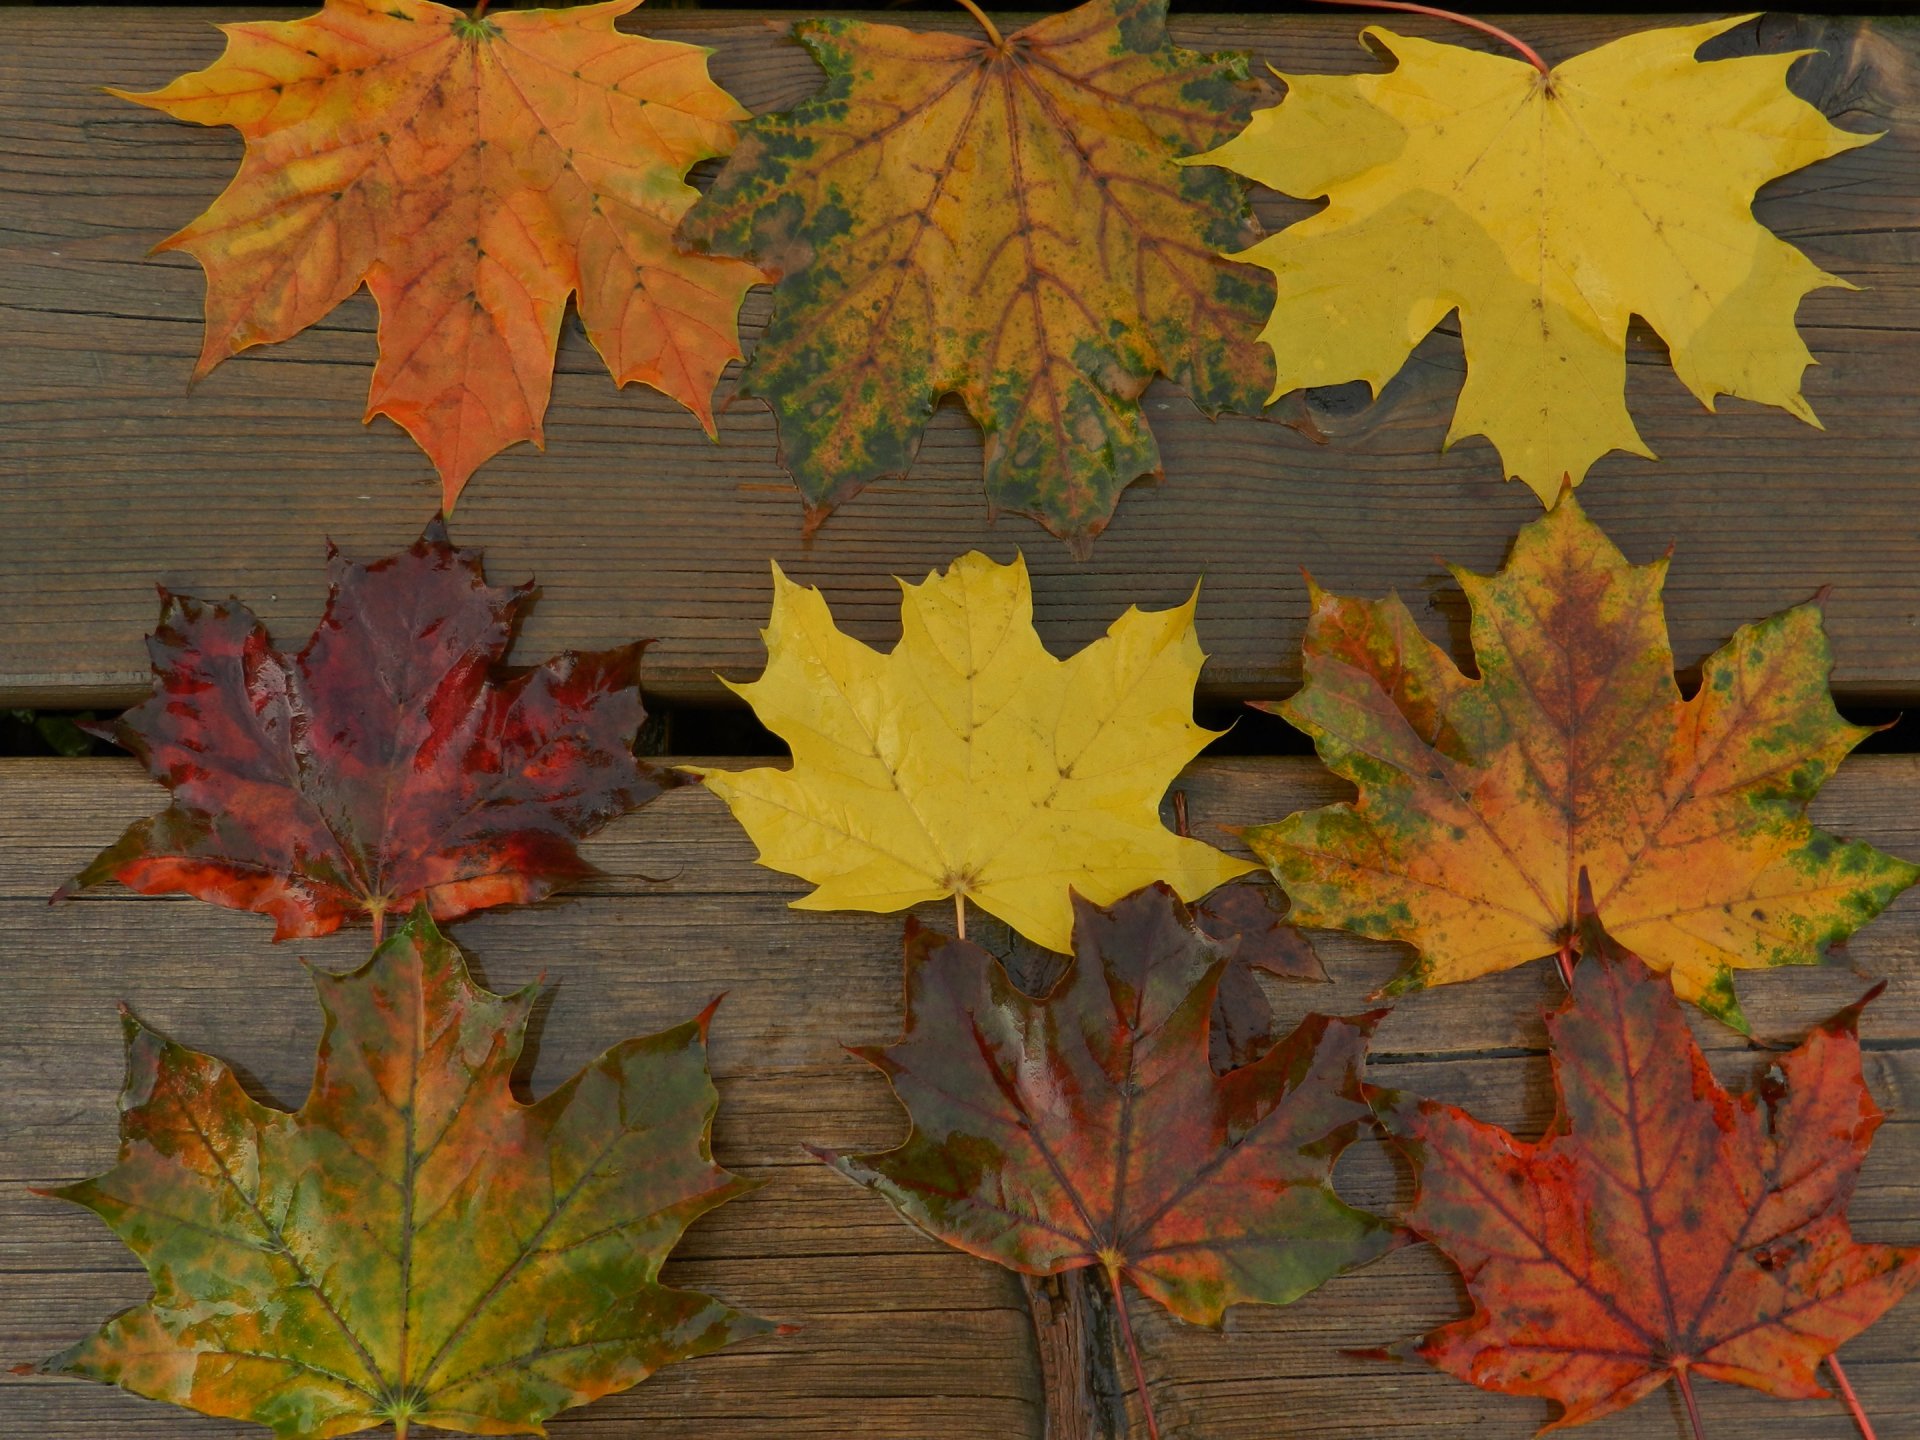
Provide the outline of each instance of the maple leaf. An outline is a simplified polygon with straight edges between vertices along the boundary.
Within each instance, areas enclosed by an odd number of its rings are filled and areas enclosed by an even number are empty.
[[[1386,74],[1282,76],[1290,91],[1281,106],[1256,113],[1240,136],[1188,163],[1219,164],[1290,195],[1328,201],[1325,210],[1234,256],[1275,272],[1280,294],[1263,334],[1279,362],[1275,393],[1365,379],[1377,394],[1427,332],[1457,308],[1468,373],[1446,443],[1480,433],[1494,442],[1506,470],[1551,505],[1565,477],[1577,484],[1593,462],[1613,448],[1652,458],[1624,406],[1625,338],[1630,316],[1640,314],[1665,341],[1676,373],[1710,411],[1721,393],[1759,401],[1818,424],[1799,387],[1810,356],[1793,323],[1801,298],[1816,288],[1848,285],[1760,226],[1749,208],[1762,183],[1878,138],[1841,131],[1785,87],[1788,70],[1807,51],[1696,61],[1697,48],[1753,16],[1632,34],[1552,68],[1368,28],[1361,37],[1393,64]]]
[[[696,161],[727,153],[744,109],[708,79],[704,48],[619,34],[613,24],[641,0],[471,16],[429,0],[327,0],[320,14],[296,21],[222,25],[229,43],[220,61],[150,94],[113,93],[193,123],[236,127],[247,143],[240,171],[212,208],[158,248],[188,251],[207,271],[206,336],[195,379],[243,348],[288,338],[316,322],[366,283],[380,309],[380,349],[366,415],[388,414],[414,437],[439,469],[448,510],[475,469],[509,444],[543,437],[558,331],[569,297],[618,384],[641,381],[685,405],[714,433],[710,396],[722,367],[740,355],[734,322],[743,292],[766,277],[753,265],[682,252],[671,235],[697,194],[681,178]]]
[[[1069,886],[1104,904],[1157,879],[1189,899],[1256,867],[1165,828],[1157,810],[1167,786],[1214,736],[1191,719],[1192,693],[1203,658],[1193,626],[1195,600],[1159,613],[1130,609],[1101,638],[1064,662],[1048,654],[1033,627],[1030,583],[1023,558],[1005,566],[972,551],[918,585],[902,581],[902,640],[884,655],[839,631],[819,590],[794,584],[774,565],[775,593],[762,678],[732,687],[794,752],[792,769],[692,770],[725,802],[759,847],[761,864],[806,878],[818,888],[793,904],[799,909],[891,911],[953,895],[973,902],[1045,949],[1069,950],[1073,917]]]
[[[808,503],[808,528],[873,479],[906,474],[939,397],[956,392],[985,433],[985,483],[993,507],[1031,516],[1084,551],[1133,480],[1162,473],[1157,447],[1137,402],[1156,371],[1169,374],[1205,412],[1260,411],[1269,365],[1253,334],[1272,296],[1262,277],[1217,255],[1258,237],[1244,184],[1218,172],[1181,171],[1175,158],[1227,137],[1267,88],[1249,79],[1244,55],[1198,55],[1168,43],[1164,0],[1092,0],[1004,37],[919,32],[847,19],[806,20],[794,30],[828,74],[823,93],[789,112],[758,117],[743,128],[738,150],[680,232],[696,247],[752,256],[781,272],[769,325],[744,371],[740,391],[765,398],[778,416],[781,458]]]
[[[1841,1012],[1773,1066],[1760,1090],[1731,1097],[1714,1078],[1668,986],[1604,933],[1589,911],[1570,998],[1548,1021],[1559,1104],[1553,1124],[1539,1142],[1524,1142],[1451,1106],[1379,1092],[1376,1107],[1417,1170],[1418,1194],[1406,1222],[1461,1267],[1475,1310],[1418,1341],[1413,1353],[1483,1389],[1546,1397],[1564,1408],[1547,1430],[1584,1423],[1623,1409],[1673,1379],[1692,1413],[1691,1376],[1734,1383],[1786,1398],[1825,1396],[1817,1366],[1920,1283],[1920,1249],[1854,1242],[1845,1214],[1880,1116],[1862,1077],[1857,1027],[1863,1001]]]
[[[1567,494],[1552,512],[1522,529],[1503,572],[1489,578],[1453,570],[1471,604],[1477,679],[1466,678],[1418,629],[1402,602],[1345,600],[1314,587],[1304,650],[1305,687],[1275,711],[1312,736],[1323,762],[1359,787],[1359,798],[1242,832],[1292,897],[1295,921],[1414,944],[1420,955],[1392,990],[1466,980],[1572,947],[1579,872],[1588,869],[1611,930],[1693,1002],[1742,1030],[1733,970],[1811,962],[1878,912],[1920,872],[1862,843],[1847,843],[1808,824],[1805,807],[1867,729],[1842,721],[1828,693],[1829,650],[1816,603],[1742,629],[1705,663],[1697,694],[1681,699],[1659,599],[1667,562],[1632,567]]]
[[[1235,958],[1249,967],[1283,978],[1328,981],[1323,965],[1309,938],[1292,923],[1287,896],[1272,883],[1261,880],[1246,880],[1222,886],[1191,906],[1194,923],[1205,933],[1221,943],[1232,946]]]
[[[987,951],[907,924],[905,1029],[898,1044],[854,1050],[886,1074],[913,1121],[910,1136],[894,1150],[860,1155],[815,1151],[843,1174],[883,1196],[911,1223],[946,1243],[1025,1274],[1044,1275],[1098,1265],[1119,1299],[1122,1277],[1184,1320],[1218,1327],[1228,1306],[1246,1302],[1285,1304],[1393,1246],[1394,1229],[1340,1201],[1331,1184],[1332,1167],[1369,1115],[1357,1086],[1368,1036],[1384,1011],[1349,1019],[1314,1015],[1251,1063],[1217,1076],[1208,1061],[1208,1018],[1229,954],[1197,929],[1169,887],[1155,884],[1106,908],[1076,896],[1073,967],[1045,999],[1023,993]]]
[[[1254,972],[1258,970],[1287,979],[1327,982],[1328,978],[1315,949],[1303,933],[1286,921],[1286,897],[1269,881],[1232,881],[1187,908],[1193,925],[1229,957],[1218,981],[1208,1022],[1209,1060],[1216,1073],[1224,1074],[1267,1053],[1276,1038],[1272,1005]],[[1014,984],[1028,996],[1040,999],[1054,988],[1072,963],[1069,956],[1035,946],[1015,934],[1006,954],[994,953]]]
[[[1271,883],[1240,881],[1223,886],[1190,907],[1195,927],[1232,952],[1228,965],[1221,976],[1209,1022],[1209,1059],[1218,1074],[1251,1062],[1267,1051],[1275,1038],[1273,1008],[1253,971],[1259,970],[1282,978],[1325,982],[1329,979],[1311,940],[1288,919],[1289,906],[1284,893]]]
[[[775,1328],[705,1295],[659,1284],[660,1265],[695,1218],[754,1187],[713,1164],[708,1137],[717,1102],[705,1060],[709,1011],[669,1031],[620,1043],[535,1105],[515,1100],[510,1083],[538,986],[497,997],[472,984],[463,957],[421,909],[352,975],[312,974],[326,1021],[309,1100],[293,1114],[256,1103],[222,1062],[180,1047],[129,1016],[119,1160],[109,1173],[51,1192],[97,1213],[142,1260],[154,1282],[153,1296],[41,1367],[312,1440],[393,1424],[400,1440],[412,1425],[498,1436],[536,1430],[547,1416],[638,1383],[657,1368]]]
[[[167,810],[135,823],[54,897],[112,879],[145,893],[178,892],[273,917],[277,939],[328,934],[352,916],[404,913],[423,900],[441,921],[502,903],[535,900],[593,873],[574,840],[681,780],[636,761],[632,741],[643,716],[637,679],[642,642],[602,652],[567,652],[509,680],[492,678],[535,588],[486,585],[478,551],[453,548],[438,518],[410,549],[365,566],[329,551],[330,595],[313,639],[294,656],[275,649],[263,624],[238,600],[216,605],[162,591],[161,621],[148,643],[155,674],[154,694],[98,732],[136,754],[175,797]]]

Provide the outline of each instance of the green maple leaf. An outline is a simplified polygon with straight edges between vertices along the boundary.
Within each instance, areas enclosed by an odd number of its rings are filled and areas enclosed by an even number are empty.
[[[537,1104],[522,1104],[510,1089],[536,987],[499,997],[473,985],[460,952],[420,909],[357,973],[313,976],[326,1020],[308,1101],[293,1114],[255,1102],[225,1063],[178,1046],[129,1015],[120,1160],[108,1173],[51,1192],[95,1212],[143,1259],[155,1292],[41,1367],[311,1440],[392,1424],[402,1440],[413,1426],[495,1435],[527,1433],[556,1412],[634,1385],[659,1367],[774,1328],[707,1295],[660,1285],[659,1267],[694,1218],[753,1187],[713,1164],[708,1133],[718,1101],[706,1067],[707,1012],[664,1033],[620,1043]]]

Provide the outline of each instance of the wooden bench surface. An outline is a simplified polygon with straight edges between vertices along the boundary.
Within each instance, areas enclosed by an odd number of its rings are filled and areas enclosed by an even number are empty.
[[[722,1100],[714,1141],[722,1163],[773,1183],[696,1224],[668,1275],[805,1328],[663,1372],[645,1385],[554,1422],[556,1436],[626,1435],[760,1437],[855,1434],[892,1440],[1040,1440],[1031,1324],[1013,1276],[918,1236],[880,1202],[806,1157],[804,1143],[880,1149],[905,1133],[904,1117],[880,1076],[839,1047],[892,1040],[899,1031],[899,918],[787,910],[805,886],[757,868],[750,843],[713,796],[688,788],[620,820],[587,848],[608,875],[582,894],[477,917],[452,929],[486,982],[501,990],[546,974],[553,999],[540,1016],[530,1090],[542,1094],[617,1039],[676,1023],[725,990],[712,1041]],[[7,968],[9,1016],[0,1044],[0,1362],[46,1355],[146,1292],[139,1265],[92,1216],[24,1190],[103,1169],[113,1156],[121,999],[174,1039],[229,1059],[264,1097],[297,1106],[309,1079],[319,1020],[298,956],[341,970],[364,958],[365,930],[275,947],[264,918],[110,890],[49,909],[45,896],[160,796],[131,761],[8,761],[0,777],[0,953]],[[1417,1246],[1284,1309],[1240,1307],[1222,1336],[1176,1323],[1143,1301],[1132,1306],[1169,1434],[1191,1440],[1407,1436],[1436,1440],[1523,1440],[1547,1417],[1541,1403],[1486,1395],[1434,1372],[1352,1359],[1341,1352],[1402,1339],[1462,1312],[1459,1285],[1432,1250]],[[1757,1034],[1792,1037],[1861,993],[1864,974],[1891,980],[1864,1023],[1870,1084],[1893,1116],[1876,1141],[1853,1212],[1864,1239],[1915,1241],[1920,1199],[1920,893],[1909,893],[1829,966],[1742,978]],[[1545,963],[1401,1000],[1377,1037],[1374,1078],[1459,1103],[1500,1124],[1539,1129],[1552,1106],[1541,1014],[1559,987]],[[237,1428],[156,1409],[102,1386],[0,1377],[6,1433],[75,1440],[133,1431],[155,1437],[231,1437]],[[1201,761],[1184,781],[1197,835],[1329,800],[1342,788],[1309,760]],[[1920,854],[1920,757],[1864,757],[1841,771],[1818,806],[1824,824],[1907,855]],[[1920,1428],[1920,1304],[1907,1304],[1845,1349],[1847,1367],[1885,1437]],[[1781,1401],[1713,1385],[1702,1394],[1711,1434],[1748,1440],[1842,1440],[1852,1429],[1838,1404]],[[1400,963],[1392,947],[1320,936],[1334,985],[1270,984],[1282,1015],[1359,1009]],[[1379,1147],[1365,1143],[1340,1167],[1340,1187],[1357,1203],[1389,1209],[1407,1198],[1404,1179]],[[1727,1080],[1747,1083],[1765,1062],[1722,1026],[1695,1025]],[[1678,1434],[1660,1398],[1589,1431],[1596,1440]]]
[[[1207,422],[1164,385],[1149,397],[1169,480],[1133,491],[1086,564],[1023,519],[988,525],[971,422],[943,408],[912,475],[849,502],[808,545],[757,401],[725,412],[718,446],[650,391],[617,392],[569,325],[543,455],[523,446],[483,468],[452,521],[457,540],[486,546],[494,578],[544,582],[521,655],[657,635],[645,679],[666,700],[718,699],[713,673],[755,674],[770,558],[825,589],[849,628],[878,643],[897,635],[895,574],[918,574],[971,547],[1029,556],[1043,637],[1058,654],[1087,641],[1129,603],[1170,604],[1204,578],[1200,624],[1214,696],[1282,694],[1296,682],[1306,563],[1329,586],[1367,594],[1395,587],[1464,655],[1464,608],[1441,558],[1490,571],[1537,506],[1477,440],[1437,455],[1461,376],[1457,334],[1436,335],[1372,406],[1339,391],[1304,401],[1325,443],[1269,419]],[[435,502],[428,464],[391,424],[357,427],[372,355],[371,304],[359,298],[298,339],[238,358],[187,394],[203,287],[191,261],[143,253],[218,193],[239,154],[233,134],[178,125],[99,93],[101,84],[149,87],[214,58],[228,11],[0,8],[0,704],[121,705],[143,692],[154,584],[247,599],[291,646],[319,613],[324,538],[369,559],[410,540]],[[540,1094],[616,1039],[673,1024],[726,990],[713,1035],[720,1159],[771,1184],[695,1226],[667,1275],[804,1328],[683,1366],[554,1423],[556,1436],[1041,1440],[1041,1383],[1028,1307],[1015,1277],[920,1237],[880,1202],[806,1158],[803,1143],[879,1148],[905,1131],[884,1081],[839,1046],[892,1039],[899,1027],[899,918],[790,912],[801,885],[753,865],[751,845],[710,795],[686,789],[618,822],[587,848],[606,875],[582,893],[474,918],[452,932],[496,989],[549,976],[528,1082]],[[1760,218],[1871,293],[1820,292],[1801,309],[1824,434],[1739,402],[1705,416],[1646,337],[1636,338],[1628,388],[1659,465],[1617,456],[1597,466],[1581,498],[1636,561],[1677,546],[1666,597],[1683,668],[1743,624],[1830,584],[1837,687],[1849,700],[1920,706],[1920,528],[1911,499],[1920,438],[1920,28],[1768,18],[1767,48],[1820,44],[1795,82],[1843,126],[1889,137],[1768,188]],[[366,931],[275,948],[263,918],[110,890],[49,909],[48,893],[164,795],[128,760],[0,762],[0,1434],[78,1440],[125,1434],[227,1440],[249,1432],[80,1383],[5,1374],[59,1348],[146,1292],[137,1262],[93,1217],[25,1191],[97,1171],[113,1157],[121,1001],[185,1044],[227,1057],[262,1096],[292,1106],[303,1097],[319,1027],[297,955],[340,970],[364,958]],[[1547,1407],[1346,1353],[1410,1336],[1463,1311],[1458,1280],[1422,1245],[1279,1310],[1242,1306],[1221,1337],[1132,1306],[1168,1439],[1520,1440],[1546,1419]],[[1870,1084],[1889,1111],[1853,1209],[1863,1239],[1920,1242],[1920,896],[1906,896],[1826,966],[1741,981],[1757,1032],[1789,1040],[1885,976],[1864,1027]],[[1540,1014],[1559,994],[1547,964],[1402,1000],[1379,1034],[1373,1075],[1524,1130],[1544,1125],[1552,1100]],[[629,26],[715,46],[714,75],[757,111],[805,96],[818,72],[766,17],[660,12]],[[1214,760],[1183,779],[1201,835],[1337,798],[1344,788],[1307,759]],[[1920,757],[1866,756],[1847,764],[1815,809],[1827,826],[1920,859]],[[1242,47],[1297,71],[1359,68],[1354,16],[1180,19],[1183,44]],[[1920,1434],[1920,1302],[1909,1302],[1843,1352],[1882,1437]],[[1715,1440],[1841,1440],[1855,1432],[1841,1407],[1706,1386],[1701,1405]],[[1402,963],[1394,947],[1319,936],[1334,985],[1268,985],[1282,1014],[1355,1008]],[[1388,1211],[1408,1198],[1407,1176],[1369,1142],[1340,1167],[1349,1198]],[[1554,58],[1656,20],[1559,17],[1510,21]],[[1679,1436],[1685,1424],[1666,1394],[1584,1432],[1597,1440]],[[1763,1059],[1722,1027],[1695,1025],[1725,1079],[1747,1082]],[[1270,225],[1305,210],[1269,197]],[[1459,37],[1410,16],[1396,28]]]
[[[1208,421],[1165,384],[1147,399],[1169,479],[1130,493],[1087,564],[1022,518],[988,524],[976,431],[951,405],[931,425],[913,474],[857,496],[805,546],[796,496],[777,468],[771,416],[752,400],[726,411],[716,446],[682,410],[647,390],[616,391],[582,336],[568,324],[543,454],[522,445],[482,469],[453,517],[455,538],[487,546],[499,576],[538,575],[548,588],[527,642],[546,650],[658,635],[648,675],[663,697],[717,698],[713,670],[755,671],[770,557],[826,591],[855,630],[877,639],[893,624],[892,574],[917,575],[970,547],[1028,554],[1049,639],[1084,644],[1129,603],[1172,604],[1204,576],[1200,623],[1216,694],[1276,694],[1296,682],[1305,564],[1330,587],[1428,599],[1457,627],[1462,613],[1442,559],[1488,571],[1538,505],[1477,438],[1439,454],[1462,374],[1457,334],[1435,334],[1371,407],[1343,388],[1309,402],[1325,444],[1269,418]],[[234,132],[187,126],[100,93],[102,84],[152,88],[219,55],[218,10],[27,9],[0,11],[0,505],[8,523],[0,585],[0,703],[122,704],[141,688],[154,582],[253,602],[272,623],[308,623],[320,600],[322,538],[369,557],[410,540],[435,502],[430,466],[393,424],[358,425],[370,374],[372,305],[363,295],[296,339],[231,360],[189,394],[186,381],[199,345],[203,279],[188,257],[143,258],[151,245],[194,217],[228,181],[241,149]],[[1681,665],[1690,665],[1739,625],[1831,586],[1839,690],[1857,698],[1920,695],[1920,536],[1908,499],[1920,443],[1920,63],[1920,29],[1768,19],[1767,46],[1820,45],[1796,81],[1843,126],[1887,138],[1770,185],[1756,208],[1762,220],[1868,292],[1819,291],[1802,305],[1801,326],[1820,363],[1806,383],[1826,431],[1736,400],[1708,416],[1675,379],[1656,341],[1635,340],[1630,405],[1660,464],[1618,455],[1599,462],[1581,494],[1596,517],[1638,559],[1677,545],[1668,598]],[[763,16],[641,13],[629,25],[717,47],[712,71],[752,109],[787,106],[817,85],[814,63]],[[1186,17],[1173,28],[1189,46],[1242,48],[1301,71],[1366,67],[1353,16]],[[1650,19],[1521,19],[1511,23],[1561,58]],[[1262,207],[1274,226],[1311,208],[1274,198]],[[1389,18],[1406,30],[1461,36],[1417,17]],[[746,306],[749,337],[768,314],[763,291]]]

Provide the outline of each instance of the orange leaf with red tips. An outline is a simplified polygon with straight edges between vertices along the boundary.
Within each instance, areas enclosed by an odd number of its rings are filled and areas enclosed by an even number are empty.
[[[493,677],[534,588],[489,586],[476,551],[453,548],[437,519],[410,549],[365,566],[332,555],[329,603],[313,638],[295,655],[276,650],[262,624],[238,600],[215,605],[163,592],[161,622],[149,642],[156,677],[154,694],[101,731],[138,756],[175,797],[167,811],[135,823],[59,893],[113,879],[146,893],[180,892],[274,917],[277,939],[329,933],[351,917],[405,911],[422,902],[442,921],[502,903],[535,900],[591,872],[574,840],[681,780],[637,762],[631,746],[643,713],[637,678],[642,643],[590,654],[569,652],[507,680]]]
[[[1418,1341],[1413,1353],[1483,1389],[1547,1397],[1563,1408],[1549,1429],[1585,1423],[1624,1408],[1673,1379],[1692,1408],[1692,1378],[1733,1382],[1786,1398],[1825,1396],[1816,1372],[1821,1362],[1920,1283],[1920,1248],[1862,1244],[1853,1240],[1845,1212],[1881,1114],[1863,1083],[1857,1027],[1864,1001],[1838,1014],[1777,1063],[1757,1091],[1730,1096],[1713,1077],[1669,986],[1605,934],[1589,912],[1570,999],[1548,1022],[1560,1107],[1545,1137],[1530,1144],[1447,1105],[1380,1093],[1382,1118],[1416,1167],[1420,1189],[1406,1222],[1462,1269],[1475,1311]]]
[[[734,322],[743,292],[764,277],[753,265],[680,251],[672,232],[697,195],[682,179],[694,162],[729,152],[743,109],[707,77],[705,49],[618,33],[613,22],[641,0],[471,17],[430,0],[328,0],[317,16],[223,26],[229,45],[218,62],[147,95],[112,92],[197,124],[235,126],[247,141],[240,172],[208,211],[159,247],[191,252],[207,272],[206,335],[195,378],[244,348],[285,339],[315,323],[366,283],[380,309],[380,349],[366,415],[388,414],[414,437],[439,469],[448,510],[475,469],[510,443],[542,438],[559,328],[570,295],[617,383],[644,382],[690,408],[712,434],[711,392],[724,365],[740,355]]]

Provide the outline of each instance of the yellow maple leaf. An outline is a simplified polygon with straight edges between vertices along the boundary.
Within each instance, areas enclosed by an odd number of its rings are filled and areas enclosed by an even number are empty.
[[[1276,397],[1295,388],[1366,380],[1376,393],[1447,313],[1458,309],[1468,372],[1446,443],[1482,433],[1498,448],[1507,476],[1524,480],[1546,504],[1612,448],[1651,457],[1624,405],[1625,337],[1630,315],[1640,314],[1668,344],[1675,372],[1710,411],[1721,393],[1780,407],[1818,426],[1799,384],[1812,358],[1794,326],[1800,299],[1821,286],[1851,287],[1755,222],[1750,201],[1764,182],[1879,138],[1841,131],[1785,87],[1787,72],[1804,51],[1697,62],[1696,49],[1750,16],[1631,34],[1543,72],[1520,60],[1368,29],[1362,37],[1395,63],[1386,74],[1281,76],[1290,89],[1281,106],[1256,112],[1239,137],[1186,163],[1218,164],[1293,196],[1328,199],[1325,210],[1234,256],[1274,271],[1279,297],[1263,335],[1278,358]]]
[[[918,585],[902,581],[902,640],[884,655],[838,630],[819,590],[789,582],[776,563],[766,671],[758,681],[731,686],[793,751],[791,770],[694,771],[729,807],[759,847],[761,863],[817,885],[796,908],[887,912],[953,895],[970,900],[1040,945],[1063,952],[1071,946],[1072,890],[1103,906],[1153,881],[1165,881],[1189,901],[1255,866],[1164,828],[1157,807],[1168,785],[1213,737],[1192,719],[1192,691],[1203,659],[1193,622],[1197,593],[1182,606],[1152,613],[1130,608],[1103,637],[1064,661],[1047,653],[1033,627],[1030,583],[1023,558],[1004,566],[975,551]]]

